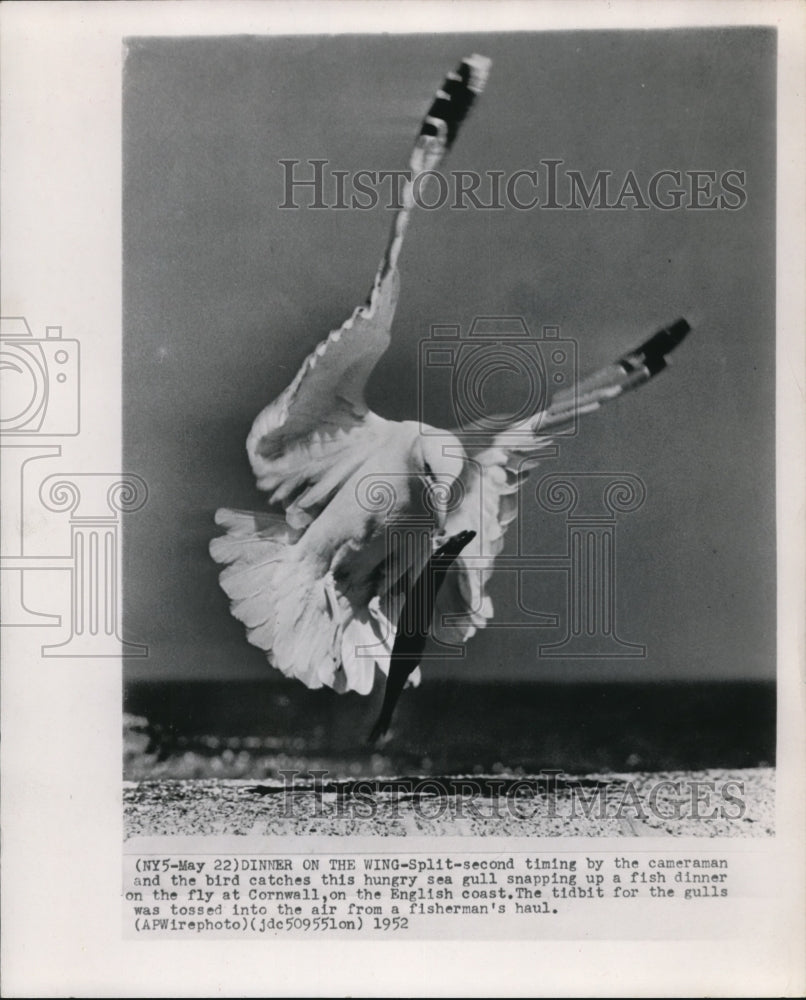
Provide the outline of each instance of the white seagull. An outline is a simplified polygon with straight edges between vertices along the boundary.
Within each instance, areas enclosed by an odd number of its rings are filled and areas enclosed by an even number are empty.
[[[427,631],[443,642],[464,642],[493,616],[487,585],[507,527],[517,514],[519,486],[556,431],[610,399],[643,384],[665,366],[665,355],[690,331],[685,319],[677,321],[613,364],[554,396],[544,409],[502,431],[492,422],[483,441],[477,427],[449,432],[423,426],[419,421],[390,421],[367,409],[364,392],[367,379],[388,346],[399,290],[398,255],[415,201],[414,188],[419,173],[436,170],[488,76],[491,60],[473,54],[448,76],[426,115],[414,147],[398,213],[367,302],[313,350],[287,388],[258,415],[247,438],[247,452],[259,489],[267,492],[275,513],[218,509],[215,522],[227,532],[210,543],[212,559],[225,566],[219,580],[231,603],[231,613],[245,625],[249,642],[263,650],[274,667],[309,686],[369,694],[378,668],[388,675],[402,608],[431,556],[459,535],[463,546],[437,592],[424,602],[433,621],[405,627],[420,637]],[[419,683],[419,667],[407,679]]]

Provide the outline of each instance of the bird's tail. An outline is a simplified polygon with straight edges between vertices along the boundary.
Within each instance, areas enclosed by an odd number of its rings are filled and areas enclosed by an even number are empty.
[[[295,544],[301,533],[290,527],[284,518],[269,513],[238,511],[222,508],[216,512],[216,523],[227,531],[210,542],[210,554],[217,563],[226,565],[218,577],[222,588],[230,599],[232,615],[245,625],[249,642],[263,650],[272,664],[288,676],[298,678],[309,687],[333,686],[335,674],[338,668],[337,617],[330,606],[323,579],[313,566],[300,556]]]
[[[266,512],[239,511],[223,508],[216,512],[216,523],[227,532],[211,541],[209,548],[212,559],[225,566],[218,579],[229,599],[231,614],[245,625],[248,641],[265,652],[270,663],[287,676],[300,680],[310,688],[330,687],[341,693],[348,691],[368,694],[373,686],[376,664],[387,671],[395,629],[385,618],[376,598],[367,609],[356,609],[344,595],[338,592],[331,575],[295,545],[305,530],[290,528],[284,517]]]

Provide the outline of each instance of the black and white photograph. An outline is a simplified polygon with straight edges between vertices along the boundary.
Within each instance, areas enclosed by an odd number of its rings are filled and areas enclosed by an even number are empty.
[[[125,660],[126,822],[130,833],[408,833],[771,836],[774,832],[775,698],[775,31],[764,27],[428,36],[128,39],[123,85],[123,462],[148,482],[149,503],[124,523],[124,637],[148,646],[148,655]],[[573,802],[579,788],[598,795],[595,809]],[[325,789],[344,808],[316,810]]]
[[[0,11],[2,290],[0,349],[3,935],[0,947],[4,996],[800,996],[804,989],[806,691],[804,669],[804,438],[806,9],[794,0],[702,2],[409,0],[8,3]]]

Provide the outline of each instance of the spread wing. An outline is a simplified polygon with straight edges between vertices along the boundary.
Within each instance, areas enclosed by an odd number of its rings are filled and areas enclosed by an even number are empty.
[[[690,331],[689,323],[681,319],[659,331],[633,351],[578,383],[574,388],[556,394],[546,410],[485,440],[474,438],[464,441],[468,459],[462,474],[463,502],[447,519],[446,531],[449,536],[467,530],[476,531],[476,537],[461,554],[438,595],[434,620],[434,634],[439,641],[450,643],[466,641],[493,616],[493,609],[487,586],[494,569],[495,558],[503,549],[507,527],[518,516],[519,490],[529,473],[538,463],[552,441],[551,435],[565,428],[580,415],[595,411],[604,403],[646,383],[666,366],[666,356]]]
[[[247,451],[259,488],[270,493],[270,502],[283,505],[290,525],[301,528],[312,521],[359,465],[368,452],[378,447],[389,430],[388,423],[367,409],[364,392],[370,374],[388,346],[399,292],[398,258],[414,201],[414,184],[419,173],[435,170],[451,145],[476,95],[483,89],[489,69],[489,59],[472,55],[450,74],[436,96],[422,124],[410,158],[408,176],[401,192],[401,207],[395,216],[390,237],[368,298],[339,329],[332,331],[305,360],[293,381],[280,396],[257,416],[247,440]]]

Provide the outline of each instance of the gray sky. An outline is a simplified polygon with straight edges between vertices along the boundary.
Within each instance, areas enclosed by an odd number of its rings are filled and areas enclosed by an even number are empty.
[[[681,314],[696,328],[655,382],[587,419],[559,456],[534,473],[592,471],[633,473],[647,485],[645,505],[618,523],[617,613],[621,638],[648,646],[645,660],[538,660],[537,644],[561,638],[557,630],[511,629],[479,634],[458,664],[428,663],[431,677],[460,672],[478,678],[641,680],[774,677],[775,630],[774,439],[775,37],[765,29],[476,35],[135,40],[128,51],[124,95],[124,467],[148,480],[147,508],[126,519],[124,597],[127,638],[150,644],[150,658],[127,663],[128,677],[258,677],[271,673],[229,613],[207,550],[217,506],[262,507],[245,455],[244,441],[254,415],[284,388],[309,350],[365,298],[392,216],[381,205],[373,210],[279,210],[284,195],[281,159],[328,159],[328,170],[401,170],[432,93],[463,55],[479,51],[494,60],[490,80],[445,165],[445,170],[541,170],[540,161],[554,158],[591,181],[598,170],[610,170],[616,194],[628,169],[644,188],[658,170],[745,171],[746,204],[739,210],[438,210],[414,215],[401,258],[402,289],[392,346],[372,377],[368,401],[384,417],[416,419],[419,345],[434,324],[470,325],[474,315],[522,315],[533,331],[548,323],[576,341],[581,371],[598,367]],[[547,516],[527,500],[522,534],[527,551],[549,554],[564,546],[564,518]],[[539,574],[525,581],[525,597],[532,609],[563,614],[566,586],[560,574]],[[440,427],[452,424],[449,398],[436,390],[427,394],[427,419]],[[501,616],[514,615],[512,593],[497,579],[492,592]]]

